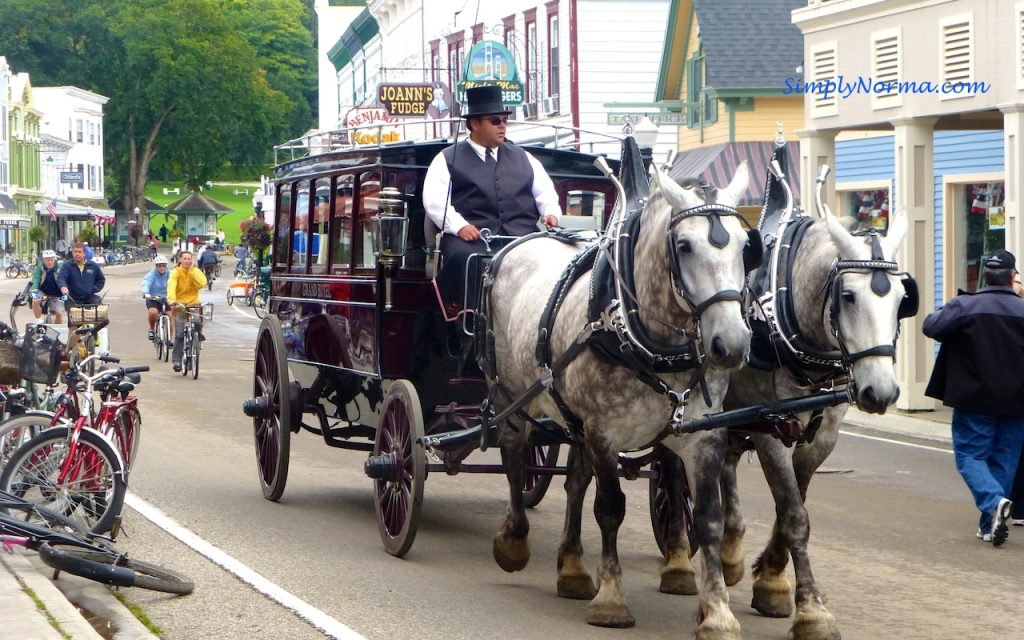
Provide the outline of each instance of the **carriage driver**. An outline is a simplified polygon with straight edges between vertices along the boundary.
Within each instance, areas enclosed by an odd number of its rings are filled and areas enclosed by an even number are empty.
[[[522,236],[538,230],[538,221],[550,228],[558,225],[561,214],[558,197],[552,181],[538,161],[530,154],[505,139],[507,121],[510,111],[503,105],[501,87],[494,85],[469,88],[466,92],[467,108],[464,114],[470,134],[469,138],[445,149],[435,157],[428,168],[423,189],[424,208],[434,224],[444,232],[440,244],[443,266],[436,278],[438,293],[448,320],[454,319],[462,311],[467,258],[474,253],[486,253],[486,245],[480,237],[481,230],[487,228],[494,235]]]
[[[57,279],[60,269],[55,250],[43,250],[42,259],[36,266],[32,276],[31,287],[32,307],[36,319],[42,318],[42,298],[45,294],[49,299],[48,304],[50,309],[54,314],[54,321],[59,324],[63,322],[64,305],[61,299],[61,291]]]

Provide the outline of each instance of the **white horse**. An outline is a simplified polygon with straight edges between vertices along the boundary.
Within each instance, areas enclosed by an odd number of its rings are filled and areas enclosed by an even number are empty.
[[[858,408],[868,412],[882,413],[897,400],[900,391],[894,370],[895,344],[900,318],[916,314],[917,298],[916,284],[896,267],[895,255],[907,231],[907,218],[901,211],[893,215],[887,235],[853,234],[827,210],[824,218],[809,224],[799,244],[790,253],[789,281],[779,280],[787,286],[792,318],[796,323],[784,328],[797,334],[804,353],[820,360],[835,359],[840,384],[851,383]],[[792,556],[797,584],[795,600],[796,612],[789,637],[799,640],[839,640],[839,630],[812,575],[807,545],[811,526],[804,503],[812,474],[833,450],[847,405],[825,409],[818,427],[794,448],[767,434],[753,434],[758,457],[776,503],[776,520],[769,543],[754,565],[753,608],[769,617],[788,617],[794,613],[794,596],[784,571]],[[766,372],[747,366],[733,373],[725,405],[727,409],[757,405],[778,399],[808,395],[828,384],[796,366]],[[736,556],[742,560],[743,526],[733,472],[724,474],[722,491],[726,510],[725,538]],[[742,564],[725,570],[730,585],[742,577]],[[796,416],[814,430],[811,413]],[[734,466],[740,456],[732,455],[729,462]],[[784,344],[775,343],[776,348],[784,352]]]
[[[721,561],[722,513],[719,484],[726,458],[727,434],[722,430],[666,437],[667,426],[676,408],[671,396],[638,379],[636,370],[606,359],[588,347],[553,377],[553,390],[561,399],[562,407],[579,419],[586,459],[597,481],[595,513],[602,534],[602,554],[598,572],[598,589],[587,609],[587,622],[600,626],[629,627],[635,622],[622,591],[616,537],[626,509],[617,474],[619,452],[644,448],[661,439],[685,461],[690,484],[696,492],[697,539],[704,556],[704,575],[700,593],[701,617],[697,638],[739,638],[739,624],[729,608]],[[635,289],[627,293],[636,303],[635,321],[657,344],[670,349],[690,341],[697,344],[708,368],[704,376],[709,405],[696,388],[690,396],[687,417],[721,410],[731,370],[739,366],[747,355],[750,333],[735,295],[744,285],[750,238],[736,215],[700,212],[705,200],[732,207],[747,187],[750,176],[744,163],[726,189],[701,191],[694,182],[681,186],[661,175],[661,191],[649,198],[639,220],[630,272],[635,274]],[[537,361],[538,325],[552,290],[579,249],[550,239],[536,239],[511,248],[494,276],[492,312],[496,366],[494,407],[499,413],[546,373]],[[505,571],[522,570],[529,560],[528,523],[521,498],[530,422],[514,415],[501,427],[499,439],[512,495],[505,518],[494,539],[494,558]],[[569,350],[588,324],[590,280],[584,276],[565,293],[549,339],[553,358]],[[593,586],[581,560],[582,548],[564,540],[559,552],[559,594],[572,590],[590,597]],[[565,416],[551,393],[544,392],[526,409],[531,418]],[[662,373],[657,377],[674,393],[695,387],[693,370],[680,373]],[[590,469],[575,469],[589,476]]]

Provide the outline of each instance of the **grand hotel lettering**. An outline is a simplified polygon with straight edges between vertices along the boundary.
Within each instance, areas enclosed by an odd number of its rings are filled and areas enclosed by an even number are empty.
[[[301,295],[306,298],[325,299],[332,299],[330,285],[321,283],[302,283],[301,288]]]

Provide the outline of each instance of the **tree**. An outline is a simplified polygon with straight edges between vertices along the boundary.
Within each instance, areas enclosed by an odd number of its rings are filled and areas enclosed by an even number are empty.
[[[46,227],[39,225],[33,225],[28,232],[28,238],[35,246],[37,255],[41,254],[41,248],[42,244],[47,238],[48,233]]]

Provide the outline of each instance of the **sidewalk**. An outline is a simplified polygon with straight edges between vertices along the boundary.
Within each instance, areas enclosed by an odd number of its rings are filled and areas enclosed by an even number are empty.
[[[156,640],[156,636],[137,620],[106,586],[63,573],[55,583],[48,578],[53,572],[38,560],[35,553],[16,547],[12,555],[0,550],[0,609],[3,621],[2,637],[23,640],[101,640],[105,637],[115,637],[119,640]],[[73,602],[80,603],[105,631],[105,636],[98,633]]]
[[[902,435],[952,444],[951,432],[952,408],[939,405],[935,411],[907,412],[892,410],[883,415],[865,413],[853,407],[848,410],[842,424],[875,430],[893,435]]]

